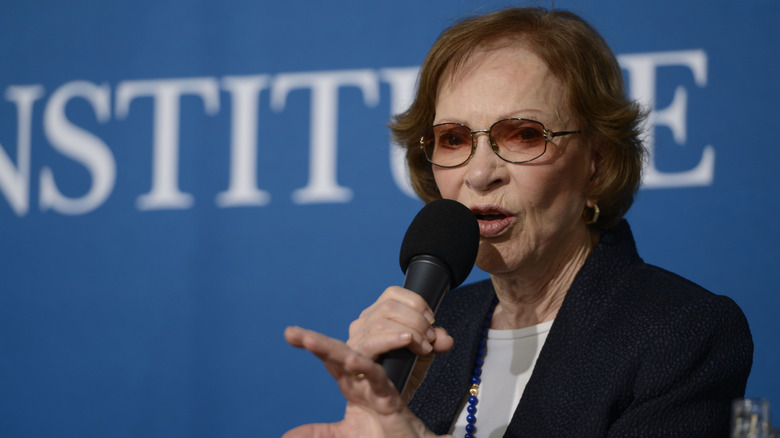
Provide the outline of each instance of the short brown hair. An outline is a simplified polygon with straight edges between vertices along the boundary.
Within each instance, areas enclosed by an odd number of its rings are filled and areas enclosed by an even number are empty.
[[[445,30],[432,47],[422,65],[416,97],[410,108],[393,119],[390,128],[397,142],[405,147],[412,185],[416,193],[427,203],[441,197],[433,177],[432,169],[419,146],[420,135],[433,123],[440,81],[448,68],[454,71],[477,49],[506,40],[522,44],[541,58],[563,85],[570,110],[582,133],[582,137],[598,156],[597,169],[587,197],[598,202],[601,213],[595,227],[605,230],[618,223],[630,207],[641,180],[641,171],[645,152],[640,136],[644,114],[636,103],[627,99],[620,67],[609,46],[594,28],[574,13],[540,8],[510,8],[461,21]]]

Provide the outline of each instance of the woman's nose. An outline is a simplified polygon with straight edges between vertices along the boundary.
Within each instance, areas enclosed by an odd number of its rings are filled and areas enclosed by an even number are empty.
[[[474,140],[476,144],[476,148],[472,157],[466,165],[468,166],[466,180],[467,185],[476,191],[489,191],[502,184],[506,181],[508,174],[506,167],[506,163],[496,154],[490,144],[489,134],[482,132],[474,134]]]

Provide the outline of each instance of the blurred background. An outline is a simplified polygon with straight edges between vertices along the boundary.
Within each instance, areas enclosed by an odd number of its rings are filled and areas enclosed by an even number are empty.
[[[456,19],[513,5],[552,6],[553,2],[402,0],[381,3],[350,0],[328,2],[223,0],[89,1],[32,1],[3,3],[0,26],[0,437],[155,437],[276,436],[301,423],[340,420],[345,402],[318,359],[283,342],[284,327],[298,324],[345,340],[349,323],[388,286],[404,280],[397,261],[399,245],[408,224],[422,205],[409,191],[404,171],[391,143],[385,123],[410,102],[418,66],[438,34]],[[748,316],[756,347],[747,395],[772,400],[776,419],[780,414],[780,300],[778,258],[780,199],[778,127],[780,91],[780,4],[774,0],[624,2],[568,0],[553,5],[579,13],[603,33],[623,65],[629,93],[653,110],[647,133],[651,156],[644,185],[628,217],[644,259],[734,299]],[[472,280],[486,277],[475,268]]]

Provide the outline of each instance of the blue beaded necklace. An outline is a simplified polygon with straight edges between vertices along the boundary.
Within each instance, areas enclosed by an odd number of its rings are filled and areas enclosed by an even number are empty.
[[[483,326],[471,382],[472,384],[469,390],[469,394],[467,410],[467,421],[465,438],[475,438],[476,426],[476,417],[478,400],[479,388],[481,381],[482,367],[486,353],[487,339],[489,329],[495,308],[498,302],[497,298],[494,298],[484,322]]]

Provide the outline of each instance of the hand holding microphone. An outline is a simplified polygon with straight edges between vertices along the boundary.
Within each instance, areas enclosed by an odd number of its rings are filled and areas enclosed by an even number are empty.
[[[301,425],[285,434],[285,438],[317,436],[365,436],[376,431],[377,424],[384,431],[391,430],[398,436],[434,436],[408,408],[401,396],[417,359],[416,354],[448,351],[454,343],[442,328],[432,328],[434,312],[445,293],[463,282],[471,270],[475,260],[479,241],[479,233],[476,218],[466,207],[454,201],[441,200],[430,203],[419,212],[408,229],[401,249],[400,264],[406,275],[404,287],[389,287],[372,306],[366,309],[350,327],[350,338],[346,343],[319,333],[298,327],[288,327],[284,336],[291,345],[308,350],[321,359],[330,373],[336,380],[348,403],[344,420],[338,423]],[[381,365],[373,361],[378,358]],[[360,406],[358,410],[349,407]]]
[[[410,225],[404,238],[400,253],[400,265],[406,276],[403,288],[391,287],[350,326],[350,346],[365,355],[376,358],[382,352],[379,360],[393,384],[402,393],[417,359],[417,354],[424,355],[432,352],[443,352],[452,347],[452,339],[441,329],[432,329],[431,324],[434,313],[445,293],[461,284],[468,276],[475,262],[479,241],[479,231],[476,219],[469,209],[456,201],[448,200],[437,200],[428,204],[419,212]]]

